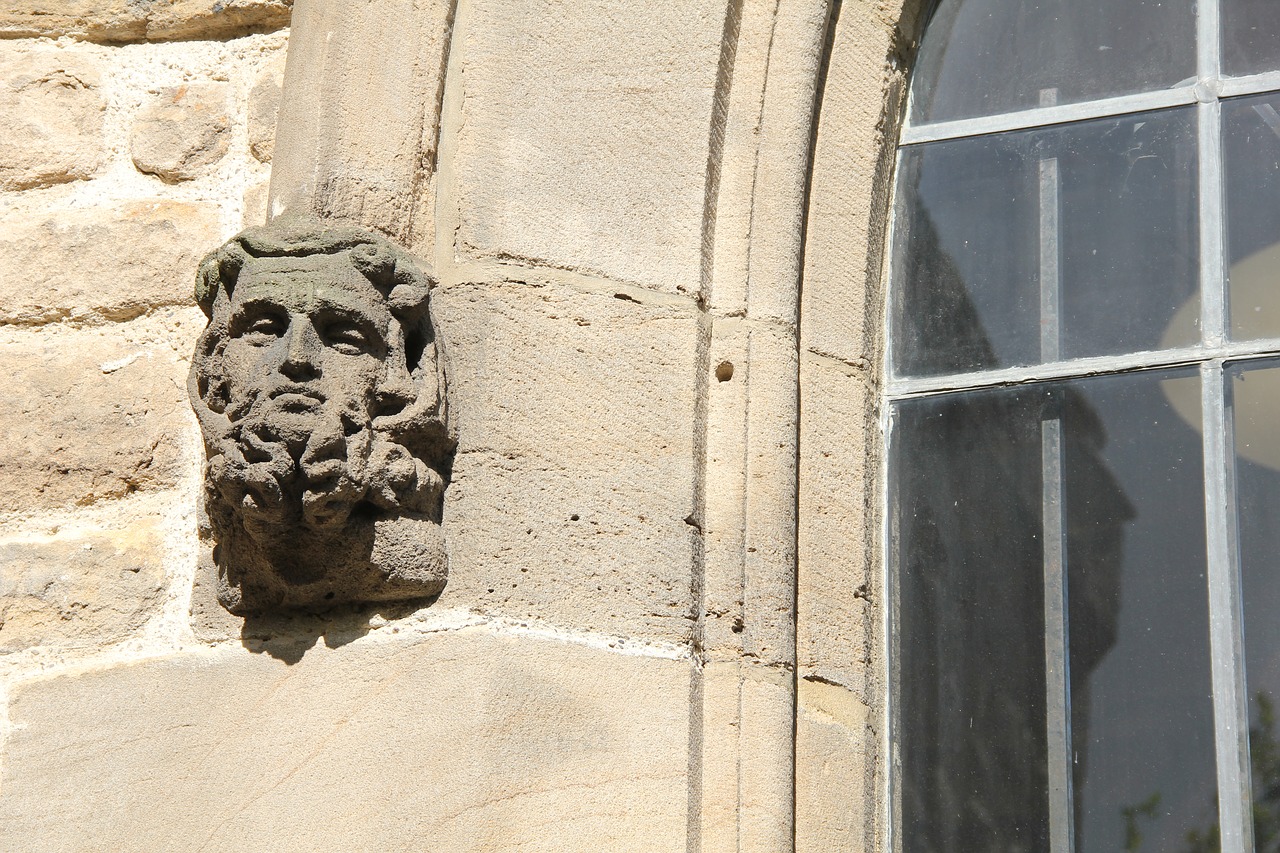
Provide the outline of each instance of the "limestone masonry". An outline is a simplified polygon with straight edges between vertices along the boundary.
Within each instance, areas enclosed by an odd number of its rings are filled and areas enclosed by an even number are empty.
[[[0,477],[0,851],[706,851],[881,851],[885,829],[879,393],[884,227],[906,63],[917,33],[917,2],[796,0],[46,0],[0,2]]]

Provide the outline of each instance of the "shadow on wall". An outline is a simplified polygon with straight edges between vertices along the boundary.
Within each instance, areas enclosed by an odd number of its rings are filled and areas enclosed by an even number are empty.
[[[418,610],[431,605],[436,598],[423,600],[386,603],[375,605],[343,605],[321,613],[291,612],[252,614],[245,617],[240,632],[240,640],[245,649],[256,654],[264,654],[290,665],[297,663],[322,639],[326,648],[336,649],[360,639],[383,623],[408,617]]]

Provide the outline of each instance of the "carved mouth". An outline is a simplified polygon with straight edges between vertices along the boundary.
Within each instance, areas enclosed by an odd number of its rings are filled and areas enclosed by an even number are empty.
[[[286,412],[297,413],[313,411],[325,402],[324,395],[305,386],[297,385],[286,385],[273,390],[268,397],[275,402],[278,408]]]

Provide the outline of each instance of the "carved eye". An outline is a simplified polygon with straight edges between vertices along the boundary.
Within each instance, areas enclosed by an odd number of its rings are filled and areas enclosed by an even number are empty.
[[[269,314],[263,314],[254,317],[248,318],[244,324],[234,332],[234,336],[242,339],[253,346],[268,346],[284,335],[287,327],[286,321],[279,317]]]
[[[359,355],[369,353],[373,350],[373,343],[367,333],[356,324],[348,320],[338,319],[325,326],[324,331],[325,343],[331,348],[340,353],[348,355]]]

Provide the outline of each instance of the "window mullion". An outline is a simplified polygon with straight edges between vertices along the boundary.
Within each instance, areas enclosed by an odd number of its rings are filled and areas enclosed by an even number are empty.
[[[1072,775],[1067,574],[1065,534],[1061,407],[1056,407],[1041,423],[1042,524],[1046,679],[1046,728],[1050,853],[1071,853],[1074,849],[1074,816]],[[1061,358],[1061,211],[1059,161],[1056,156],[1039,159],[1039,240],[1040,346],[1042,362],[1055,362]],[[1056,100],[1056,90],[1048,89],[1040,93],[1041,106],[1052,106]]]
[[[1236,503],[1231,409],[1228,405],[1221,359],[1205,363],[1201,369],[1202,402],[1204,415],[1207,557],[1210,623],[1210,647],[1219,797],[1219,821],[1222,853],[1253,853],[1251,777],[1248,740],[1247,698],[1244,677],[1241,592],[1235,512]]]
[[[1071,853],[1074,849],[1074,808],[1069,655],[1067,556],[1065,537],[1062,421],[1059,410],[1041,422],[1042,456],[1042,510],[1046,686],[1046,718],[1050,853]]]

